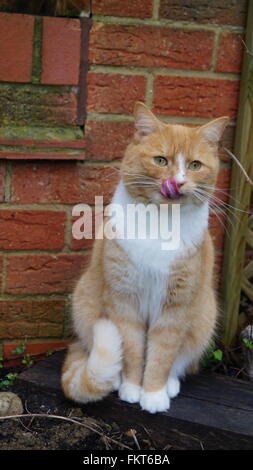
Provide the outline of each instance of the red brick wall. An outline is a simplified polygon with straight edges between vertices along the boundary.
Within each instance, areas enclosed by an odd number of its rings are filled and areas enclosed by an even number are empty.
[[[29,151],[23,148],[20,160],[10,159],[0,160],[0,268],[1,295],[0,308],[0,339],[2,343],[26,338],[30,341],[64,340],[69,334],[69,295],[89,257],[91,242],[71,240],[72,205],[82,202],[93,204],[95,195],[104,195],[106,202],[110,200],[118,173],[112,169],[119,161],[133,130],[132,111],[135,100],[142,100],[167,122],[194,124],[204,123],[211,118],[227,114],[231,117],[231,124],[224,137],[225,145],[232,149],[239,90],[242,49],[241,37],[244,32],[247,5],[245,1],[219,0],[207,1],[155,0],[132,0],[126,2],[115,0],[92,0],[93,23],[90,35],[89,53],[90,69],[88,76],[87,118],[80,161],[58,161],[49,151],[50,161],[44,159],[29,161]],[[80,46],[81,40],[79,19],[59,18],[36,18],[28,15],[0,14],[0,94],[5,97],[3,107],[7,117],[1,125],[12,138],[16,126],[31,139],[32,126],[42,128],[48,140],[48,128],[55,139],[64,132],[81,132],[76,123],[78,95]],[[219,280],[224,240],[224,217],[217,207],[218,218],[212,213],[210,223],[217,251],[217,275]],[[224,190],[229,189],[230,161],[221,151],[221,167],[218,186]],[[63,150],[66,159],[72,157]],[[68,139],[64,134],[65,148]],[[14,105],[23,102],[23,107]],[[80,143],[80,134],[75,140]]]

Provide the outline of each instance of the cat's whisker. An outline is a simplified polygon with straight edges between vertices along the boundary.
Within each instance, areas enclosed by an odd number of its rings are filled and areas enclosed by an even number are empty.
[[[225,190],[221,188],[214,186],[210,186],[203,184],[198,183],[197,187],[199,188],[208,189],[212,190],[216,192],[221,193],[227,196],[231,199],[237,203],[241,204],[241,202],[236,198],[230,194],[230,191],[234,188],[230,188],[227,190]]]
[[[226,226],[222,219],[221,220],[220,214],[215,211],[213,211],[212,214],[214,214],[218,219],[220,223],[224,229],[228,237],[229,239],[230,237],[230,235]],[[194,196],[195,194],[196,198],[203,202],[204,202],[207,200],[204,195],[197,194],[194,190]],[[219,209],[220,212],[223,213],[228,220],[230,220],[230,224],[231,222],[231,221],[226,213],[222,210],[220,210],[219,206],[218,206],[214,204],[214,208],[217,209]]]
[[[230,214],[233,218],[234,216],[239,223],[239,219],[234,211],[236,211],[244,213],[250,215],[250,212],[242,210],[243,209],[236,208],[225,202],[220,199],[212,194],[207,193],[210,202],[209,203],[210,205],[214,205],[215,204],[217,208],[219,208],[220,212],[222,207],[224,210],[224,215],[226,210]],[[198,189],[198,191],[200,191],[202,195],[206,195],[205,191]],[[232,223],[231,219],[229,219],[230,223]],[[228,213],[227,216],[228,218]]]

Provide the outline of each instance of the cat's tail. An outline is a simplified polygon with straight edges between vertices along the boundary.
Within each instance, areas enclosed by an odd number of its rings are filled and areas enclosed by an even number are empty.
[[[90,401],[97,401],[118,387],[122,365],[122,338],[115,324],[110,319],[100,319],[94,324],[93,339],[93,345],[90,354],[86,352],[80,342],[78,341],[70,345],[63,367],[61,379],[62,387],[64,392],[67,397],[77,402],[86,403]]]

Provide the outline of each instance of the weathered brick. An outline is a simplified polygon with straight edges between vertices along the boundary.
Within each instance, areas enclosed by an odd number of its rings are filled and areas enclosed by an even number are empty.
[[[229,191],[230,186],[231,170],[230,168],[220,168],[217,180],[216,187],[217,188],[215,192],[214,191],[214,196],[220,200],[221,202],[221,204],[228,201]],[[219,205],[220,203],[216,198],[214,202]]]
[[[73,233],[74,225],[79,219],[77,216],[72,218],[72,230],[71,249],[74,250],[81,250],[88,249],[92,248],[94,242],[95,236],[95,213],[96,212],[92,211],[91,230],[91,234],[92,238],[83,238],[79,239],[75,237]],[[82,222],[84,221],[84,223],[80,228],[78,224],[79,231],[83,232],[85,228],[87,229],[90,222],[90,210],[88,215],[84,210],[80,215]]]
[[[221,144],[219,152],[219,157],[222,161],[227,162],[231,162],[231,158],[226,151],[225,148],[230,149],[228,150],[233,151],[234,145],[235,131],[235,127],[234,125],[230,125],[228,126],[227,126],[221,140]]]
[[[125,2],[120,1],[116,0],[92,0],[92,14],[108,15],[117,16],[133,17],[146,18],[152,16],[152,11],[153,5],[152,0],[133,0]]]
[[[219,211],[215,211],[217,212],[211,212],[209,218],[209,225],[210,233],[214,243],[215,248],[218,250],[222,250],[223,248],[226,230],[226,217],[223,212]]]
[[[118,179],[118,172],[108,165],[91,166],[79,165],[72,163],[49,162],[29,163],[14,162],[13,167],[12,192],[11,201],[18,203],[66,203],[71,204],[86,203],[93,204],[95,201],[95,196],[103,196],[105,204],[109,202],[112,196],[114,188]],[[29,186],[26,182],[29,181]]]
[[[96,160],[109,160],[122,158],[127,145],[134,131],[134,127],[132,122],[99,121],[87,121],[85,126],[86,152],[87,157]]]
[[[154,104],[155,112],[162,114],[184,116],[217,117],[227,115],[233,118],[236,116],[237,112],[239,86],[239,81],[233,80],[214,79],[198,77],[160,76],[156,77],[154,88]]]
[[[41,300],[34,299],[30,300],[12,300],[0,301],[0,338],[16,338],[58,336],[62,335],[63,331],[64,314],[65,302],[62,300]]]
[[[217,60],[216,67],[216,71],[221,72],[240,72],[241,70],[243,49],[242,36],[239,34],[227,32],[223,32],[220,37],[218,47]]]
[[[6,168],[5,166],[5,162],[0,162],[0,202],[4,201],[5,185],[5,172]]]
[[[147,66],[156,67],[165,67],[185,69],[209,69],[211,65],[214,34],[213,32],[200,30],[190,30],[166,27],[139,25],[104,24],[99,22],[94,24],[91,31],[90,37],[89,58],[91,63],[99,64]]]
[[[0,13],[0,80],[11,82],[28,82],[31,80],[32,66],[34,18],[34,17],[30,15]]]
[[[64,234],[65,212],[36,210],[0,210],[0,249],[40,249],[44,250],[49,249],[61,249],[64,244]]]
[[[48,125],[60,125],[58,126],[73,125],[76,123],[77,101],[76,91],[66,92],[65,90],[58,89],[53,92],[43,88],[30,85],[28,86],[23,86],[18,87],[6,86],[0,89],[0,124],[7,126],[16,125],[20,126],[31,125],[35,126]]]
[[[42,75],[41,82],[47,84],[78,84],[79,78],[80,48],[80,37],[81,35],[80,20],[71,18],[66,18],[44,17],[43,22],[42,60]]]
[[[211,0],[207,2],[203,0],[187,0],[183,2],[180,0],[161,0],[160,9],[160,17],[173,20],[174,21],[188,21],[202,23],[212,23],[244,26],[246,21],[247,7],[247,0]]]
[[[134,102],[139,100],[144,102],[145,96],[146,80],[144,76],[138,75],[133,75],[98,73],[90,72],[88,75],[88,96],[87,111],[94,111],[104,113],[132,113]]]
[[[88,260],[88,255],[59,254],[61,255],[32,255],[10,256],[8,262],[8,268],[6,292],[15,294],[24,293],[35,293],[40,294],[72,292],[76,281],[79,277],[82,271],[87,264]]]

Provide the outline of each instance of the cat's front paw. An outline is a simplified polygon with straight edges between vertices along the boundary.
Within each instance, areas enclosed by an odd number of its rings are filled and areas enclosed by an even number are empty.
[[[180,390],[180,382],[178,378],[174,377],[169,377],[168,381],[167,382],[167,391],[170,398],[174,398],[175,397],[179,394]]]
[[[166,387],[163,388],[155,392],[145,392],[143,389],[141,393],[140,404],[142,409],[151,413],[162,412],[166,411],[169,409],[170,405],[170,399],[167,393],[167,391]]]
[[[139,402],[140,398],[141,387],[137,385],[127,381],[123,381],[120,386],[119,389],[119,396],[121,400],[131,403],[135,403]]]

